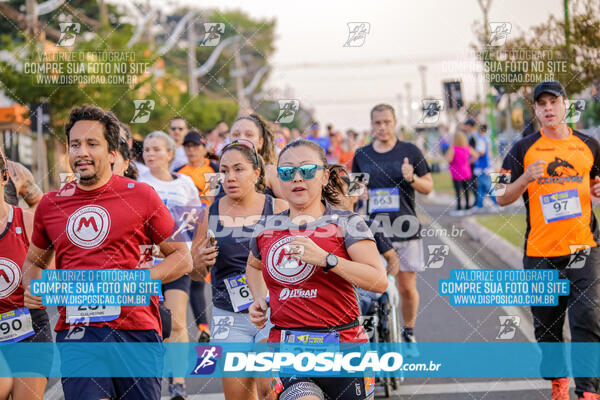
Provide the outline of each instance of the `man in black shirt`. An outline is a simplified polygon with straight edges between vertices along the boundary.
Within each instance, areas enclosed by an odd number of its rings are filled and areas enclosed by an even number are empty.
[[[415,145],[398,140],[395,135],[396,121],[394,110],[390,105],[380,104],[371,109],[371,122],[373,138],[372,144],[358,149],[355,155],[352,168],[353,172],[369,172],[368,193],[368,215],[377,220],[384,231],[391,239],[400,261],[400,270],[397,281],[402,300],[401,305],[404,326],[403,339],[408,345],[406,355],[413,356],[419,355],[413,330],[416,319],[419,301],[419,296],[416,286],[416,273],[424,270],[423,244],[420,235],[420,225],[416,216],[415,203],[415,191],[426,195],[433,190],[433,182],[428,165],[421,152]]]

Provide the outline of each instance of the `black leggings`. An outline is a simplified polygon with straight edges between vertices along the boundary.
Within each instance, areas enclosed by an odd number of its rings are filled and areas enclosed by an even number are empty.
[[[469,195],[470,191],[469,188],[471,184],[471,179],[463,180],[459,181],[453,179],[453,183],[455,191],[457,202],[457,210],[461,210],[461,199],[465,198],[465,205],[464,209],[470,208],[469,201]]]
[[[600,272],[598,267],[600,263],[600,248],[594,247],[585,251],[560,257],[524,257],[524,269],[557,269],[561,279],[568,279],[570,283],[570,294],[566,296],[560,296],[558,306],[531,306],[534,322],[535,335],[538,342],[563,342],[563,328],[567,309],[572,342],[600,342]],[[569,376],[566,360],[569,356],[563,352],[542,348],[541,373],[547,380],[555,377],[544,371],[546,366],[564,366],[559,378]],[[592,347],[592,353],[580,354],[582,352],[573,352],[571,362],[573,366],[587,368],[586,371],[598,371],[600,367],[600,354]],[[583,392],[589,392],[596,393],[600,392],[600,379],[596,373],[595,377],[575,377],[576,393],[581,397]]]
[[[196,325],[203,324],[208,324],[208,303],[206,299],[206,287],[207,283],[198,281],[192,280],[191,284],[190,293],[190,302]]]

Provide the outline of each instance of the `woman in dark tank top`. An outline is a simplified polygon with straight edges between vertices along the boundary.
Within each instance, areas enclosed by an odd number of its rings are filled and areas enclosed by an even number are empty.
[[[247,309],[253,301],[252,297],[246,285],[245,274],[250,241],[256,226],[264,220],[265,216],[284,211],[287,207],[287,202],[262,193],[264,179],[263,164],[250,141],[240,139],[229,144],[222,151],[219,171],[226,176],[222,184],[226,195],[215,200],[203,217],[203,221],[198,230],[197,235],[215,235],[215,244],[211,245],[209,237],[191,249],[193,257],[201,262],[196,263],[195,268],[207,268],[211,275],[211,280],[213,301],[210,342],[244,342],[249,343],[263,341],[269,336],[270,324],[259,331],[250,321]],[[268,380],[264,378],[241,377],[235,378],[223,378],[223,386],[226,399],[251,399],[262,398],[270,391]],[[192,279],[203,276],[205,271],[196,271],[191,274]]]

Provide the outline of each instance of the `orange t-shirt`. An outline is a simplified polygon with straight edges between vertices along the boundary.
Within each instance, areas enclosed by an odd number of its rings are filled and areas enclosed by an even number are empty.
[[[525,248],[527,257],[552,257],[569,255],[585,246],[596,247],[598,240],[598,227],[591,205],[590,179],[600,175],[600,144],[593,138],[579,132],[570,130],[570,135],[564,139],[552,139],[544,135],[543,130],[525,137],[515,144],[504,160],[502,168],[504,173],[511,173],[509,182],[513,182],[526,172],[529,165],[539,160],[546,161],[544,176],[530,183],[523,195],[527,212],[527,228],[525,236]]]
[[[187,164],[178,170],[176,171],[182,174],[189,176],[193,181],[195,185],[198,190],[202,203],[206,206],[210,206],[210,200],[207,195],[209,188],[206,182],[206,173],[215,173],[214,169],[210,165],[210,161],[206,157],[204,165],[200,167],[194,167],[189,164]]]

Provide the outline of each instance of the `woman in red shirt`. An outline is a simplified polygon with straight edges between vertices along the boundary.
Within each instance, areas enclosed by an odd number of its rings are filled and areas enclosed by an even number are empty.
[[[252,239],[247,266],[247,282],[255,300],[249,310],[250,319],[260,329],[266,324],[267,308],[271,306],[271,321],[274,326],[268,340],[272,342],[291,342],[300,335],[307,334],[317,336],[327,342],[367,342],[367,336],[358,321],[359,305],[354,291],[355,287],[382,293],[387,289],[386,272],[378,252],[371,232],[362,218],[352,212],[334,208],[337,192],[330,184],[325,153],[317,143],[300,139],[287,145],[280,154],[278,162],[278,174],[284,199],[289,202],[289,210],[266,219],[264,229]],[[373,393],[369,378],[314,378],[297,376],[281,379],[284,387],[280,400],[295,398],[299,393],[321,397],[325,394],[332,398],[347,400],[359,400],[371,398]],[[267,290],[270,296],[270,304],[266,303]],[[355,390],[345,390],[350,384]]]
[[[4,326],[0,332],[0,343],[29,342],[52,342],[52,336],[48,316],[45,309],[29,309],[24,306],[24,289],[22,283],[22,267],[26,257],[33,230],[33,214],[20,208],[6,203],[4,197],[4,190],[9,178],[6,160],[0,149],[0,318]],[[39,376],[42,370],[51,365],[53,353],[37,354],[35,358],[28,354],[19,354],[8,346],[2,352],[13,375],[20,374],[30,375],[30,377],[0,378],[0,398],[7,398],[11,393],[14,400],[25,399],[42,399],[47,383],[47,377]],[[23,365],[32,366],[23,370]]]

